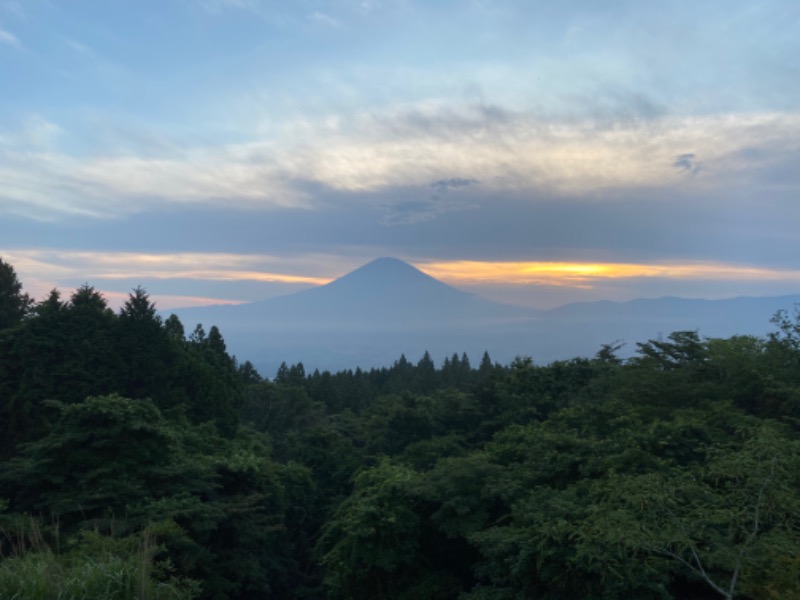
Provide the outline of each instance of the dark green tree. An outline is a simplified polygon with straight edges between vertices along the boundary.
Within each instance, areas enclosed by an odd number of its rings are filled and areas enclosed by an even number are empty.
[[[0,488],[9,499],[12,512],[41,517],[45,534],[56,523],[55,533],[68,537],[89,529],[115,536],[124,535],[158,524],[171,525],[171,532],[163,544],[178,575],[203,581],[203,599],[254,599],[272,596],[287,597],[295,569],[286,511],[293,504],[301,511],[311,505],[307,498],[313,486],[308,471],[298,465],[279,466],[271,460],[262,436],[248,431],[232,439],[221,438],[211,425],[192,426],[184,421],[170,421],[147,399],[129,399],[111,395],[56,407],[60,415],[50,434],[26,446],[18,457],[0,464]]]
[[[33,305],[32,299],[26,294],[22,292],[22,284],[18,279],[15,271],[12,265],[4,261],[0,257],[0,330],[10,327],[20,322],[29,312]]]
[[[414,471],[385,461],[373,469],[363,471],[355,477],[355,491],[337,510],[325,526],[318,546],[326,572],[324,583],[330,598],[339,599],[372,598],[378,600],[401,598],[413,598],[428,599],[454,597],[453,593],[448,594],[437,585],[436,574],[429,571],[422,557],[422,523],[415,506],[417,501],[413,494]]]
[[[138,287],[132,292],[120,311],[117,323],[118,331],[116,342],[123,359],[120,366],[122,385],[118,391],[128,397],[134,398],[151,397],[162,407],[167,403],[163,398],[164,393],[172,390],[172,386],[168,383],[170,366],[173,361],[169,339],[154,306],[144,288]]]

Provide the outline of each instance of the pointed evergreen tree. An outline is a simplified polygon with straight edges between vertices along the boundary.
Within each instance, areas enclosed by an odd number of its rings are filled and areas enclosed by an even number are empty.
[[[71,297],[68,305],[71,310],[86,312],[109,313],[110,309],[108,307],[107,302],[101,293],[87,283],[86,283],[75,290]]]
[[[208,346],[214,353],[221,356],[226,354],[226,346],[224,340],[220,331],[216,325],[215,325],[210,328],[207,340]]]
[[[26,320],[23,326],[0,337],[0,434],[2,454],[7,454],[16,444],[34,439],[48,431],[48,411],[43,405],[43,400],[61,398],[66,391],[63,385],[71,381],[69,373],[64,374],[61,365],[69,356],[70,337],[66,327],[66,304],[60,300],[60,293],[54,288],[46,299],[32,309],[33,318]]]
[[[33,304],[31,298],[26,294],[22,292],[22,285],[18,279],[15,270],[10,264],[5,262],[0,258],[0,330],[10,327],[20,322],[29,312]]]
[[[487,350],[483,355],[478,369],[479,379],[484,380],[488,378],[494,371],[494,366]]]
[[[423,356],[417,364],[416,369],[413,388],[420,393],[427,394],[433,391],[437,384],[437,374],[435,365],[427,349]]]
[[[289,367],[284,360],[279,367],[279,368],[273,381],[278,384],[285,384],[289,382]]]
[[[288,381],[291,385],[302,386],[305,384],[305,379],[306,379],[304,366],[302,362],[299,362],[291,367],[288,372]]]
[[[203,345],[206,341],[206,333],[202,325],[203,324],[198,323],[192,333],[189,337],[190,342],[196,345]]]
[[[444,360],[439,374],[440,376],[440,385],[445,388],[454,387],[456,376],[450,358],[446,356]]]
[[[239,375],[244,385],[251,385],[261,383],[263,379],[254,366],[248,359],[243,364],[239,365],[238,370]]]
[[[164,323],[164,328],[169,338],[181,342],[185,342],[185,329],[178,316],[174,314],[171,314]]]
[[[36,316],[44,318],[55,316],[64,311],[67,305],[62,301],[60,291],[54,288],[48,296],[48,298],[38,304],[34,307],[33,312]]]
[[[426,349],[425,353],[417,364],[417,368],[427,372],[435,371],[435,365],[429,353]]]
[[[117,342],[123,359],[121,367],[123,383],[122,392],[126,397],[133,398],[151,397],[163,408],[163,403],[159,399],[168,389],[169,376],[165,369],[170,363],[170,344],[154,305],[143,288],[137,287],[129,296],[119,313]]]
[[[148,323],[157,323],[160,327],[161,319],[157,314],[155,304],[151,302],[145,289],[140,286],[134,289],[120,311],[120,317],[127,320]]]
[[[60,362],[60,379],[64,384],[68,402],[82,401],[89,396],[110,394],[119,391],[123,358],[119,352],[117,318],[100,292],[88,284],[84,284],[75,290],[60,321],[65,343],[64,358]]]
[[[462,355],[456,378],[458,389],[464,389],[469,386],[472,378],[472,368],[468,356],[465,351]]]

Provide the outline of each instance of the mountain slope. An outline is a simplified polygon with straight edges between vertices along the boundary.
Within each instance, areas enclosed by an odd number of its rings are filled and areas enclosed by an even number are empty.
[[[182,318],[204,322],[211,320],[225,332],[224,323],[235,326],[260,324],[282,329],[301,326],[325,330],[343,328],[374,330],[443,327],[479,321],[500,321],[512,318],[534,318],[538,311],[492,302],[454,288],[395,258],[379,258],[327,284],[288,295],[242,305],[216,306],[173,311]]]
[[[636,344],[681,330],[697,330],[702,336],[721,337],[742,334],[762,336],[774,329],[769,322],[775,311],[800,303],[800,296],[698,300],[679,298],[642,299],[626,302],[597,302],[572,304],[548,311],[538,311],[491,302],[438,281],[401,260],[381,257],[327,284],[290,295],[237,306],[220,306],[174,310],[189,331],[197,323],[219,326],[230,351],[241,360],[249,360],[266,376],[273,375],[281,362],[303,362],[308,369],[334,370],[388,366],[402,354],[414,361],[428,350],[437,362],[456,352],[465,352],[475,361],[487,350],[493,359],[506,364],[519,355],[532,356],[537,363],[594,355],[602,345],[619,340],[626,343],[621,355],[633,355]]]

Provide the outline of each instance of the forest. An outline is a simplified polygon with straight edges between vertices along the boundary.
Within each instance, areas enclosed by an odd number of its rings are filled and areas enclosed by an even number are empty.
[[[228,354],[222,332],[161,317],[144,288],[135,289],[118,312],[88,283],[65,298],[56,290],[39,302],[27,296],[12,265],[0,260],[0,599],[405,599],[409,600],[602,599],[800,599],[800,311],[776,312],[769,336],[710,339],[695,331],[678,331],[659,339],[637,343],[634,358],[619,359],[620,342],[610,340],[592,357],[542,364],[527,356],[501,366],[488,356],[400,357],[388,368],[307,373],[302,363],[281,366],[275,374],[262,374]]]

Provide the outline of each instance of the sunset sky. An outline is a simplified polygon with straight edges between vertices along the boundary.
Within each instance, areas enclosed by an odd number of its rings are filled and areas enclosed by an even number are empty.
[[[144,285],[161,308],[258,300],[324,283],[379,256],[398,256],[443,281],[493,299],[540,307],[585,300],[669,296],[712,298],[800,293],[800,4],[795,0],[638,2],[622,0],[529,1],[311,0],[0,0],[0,257],[14,265],[28,292],[40,299],[54,286],[66,291],[88,281],[116,304],[133,286]]]

